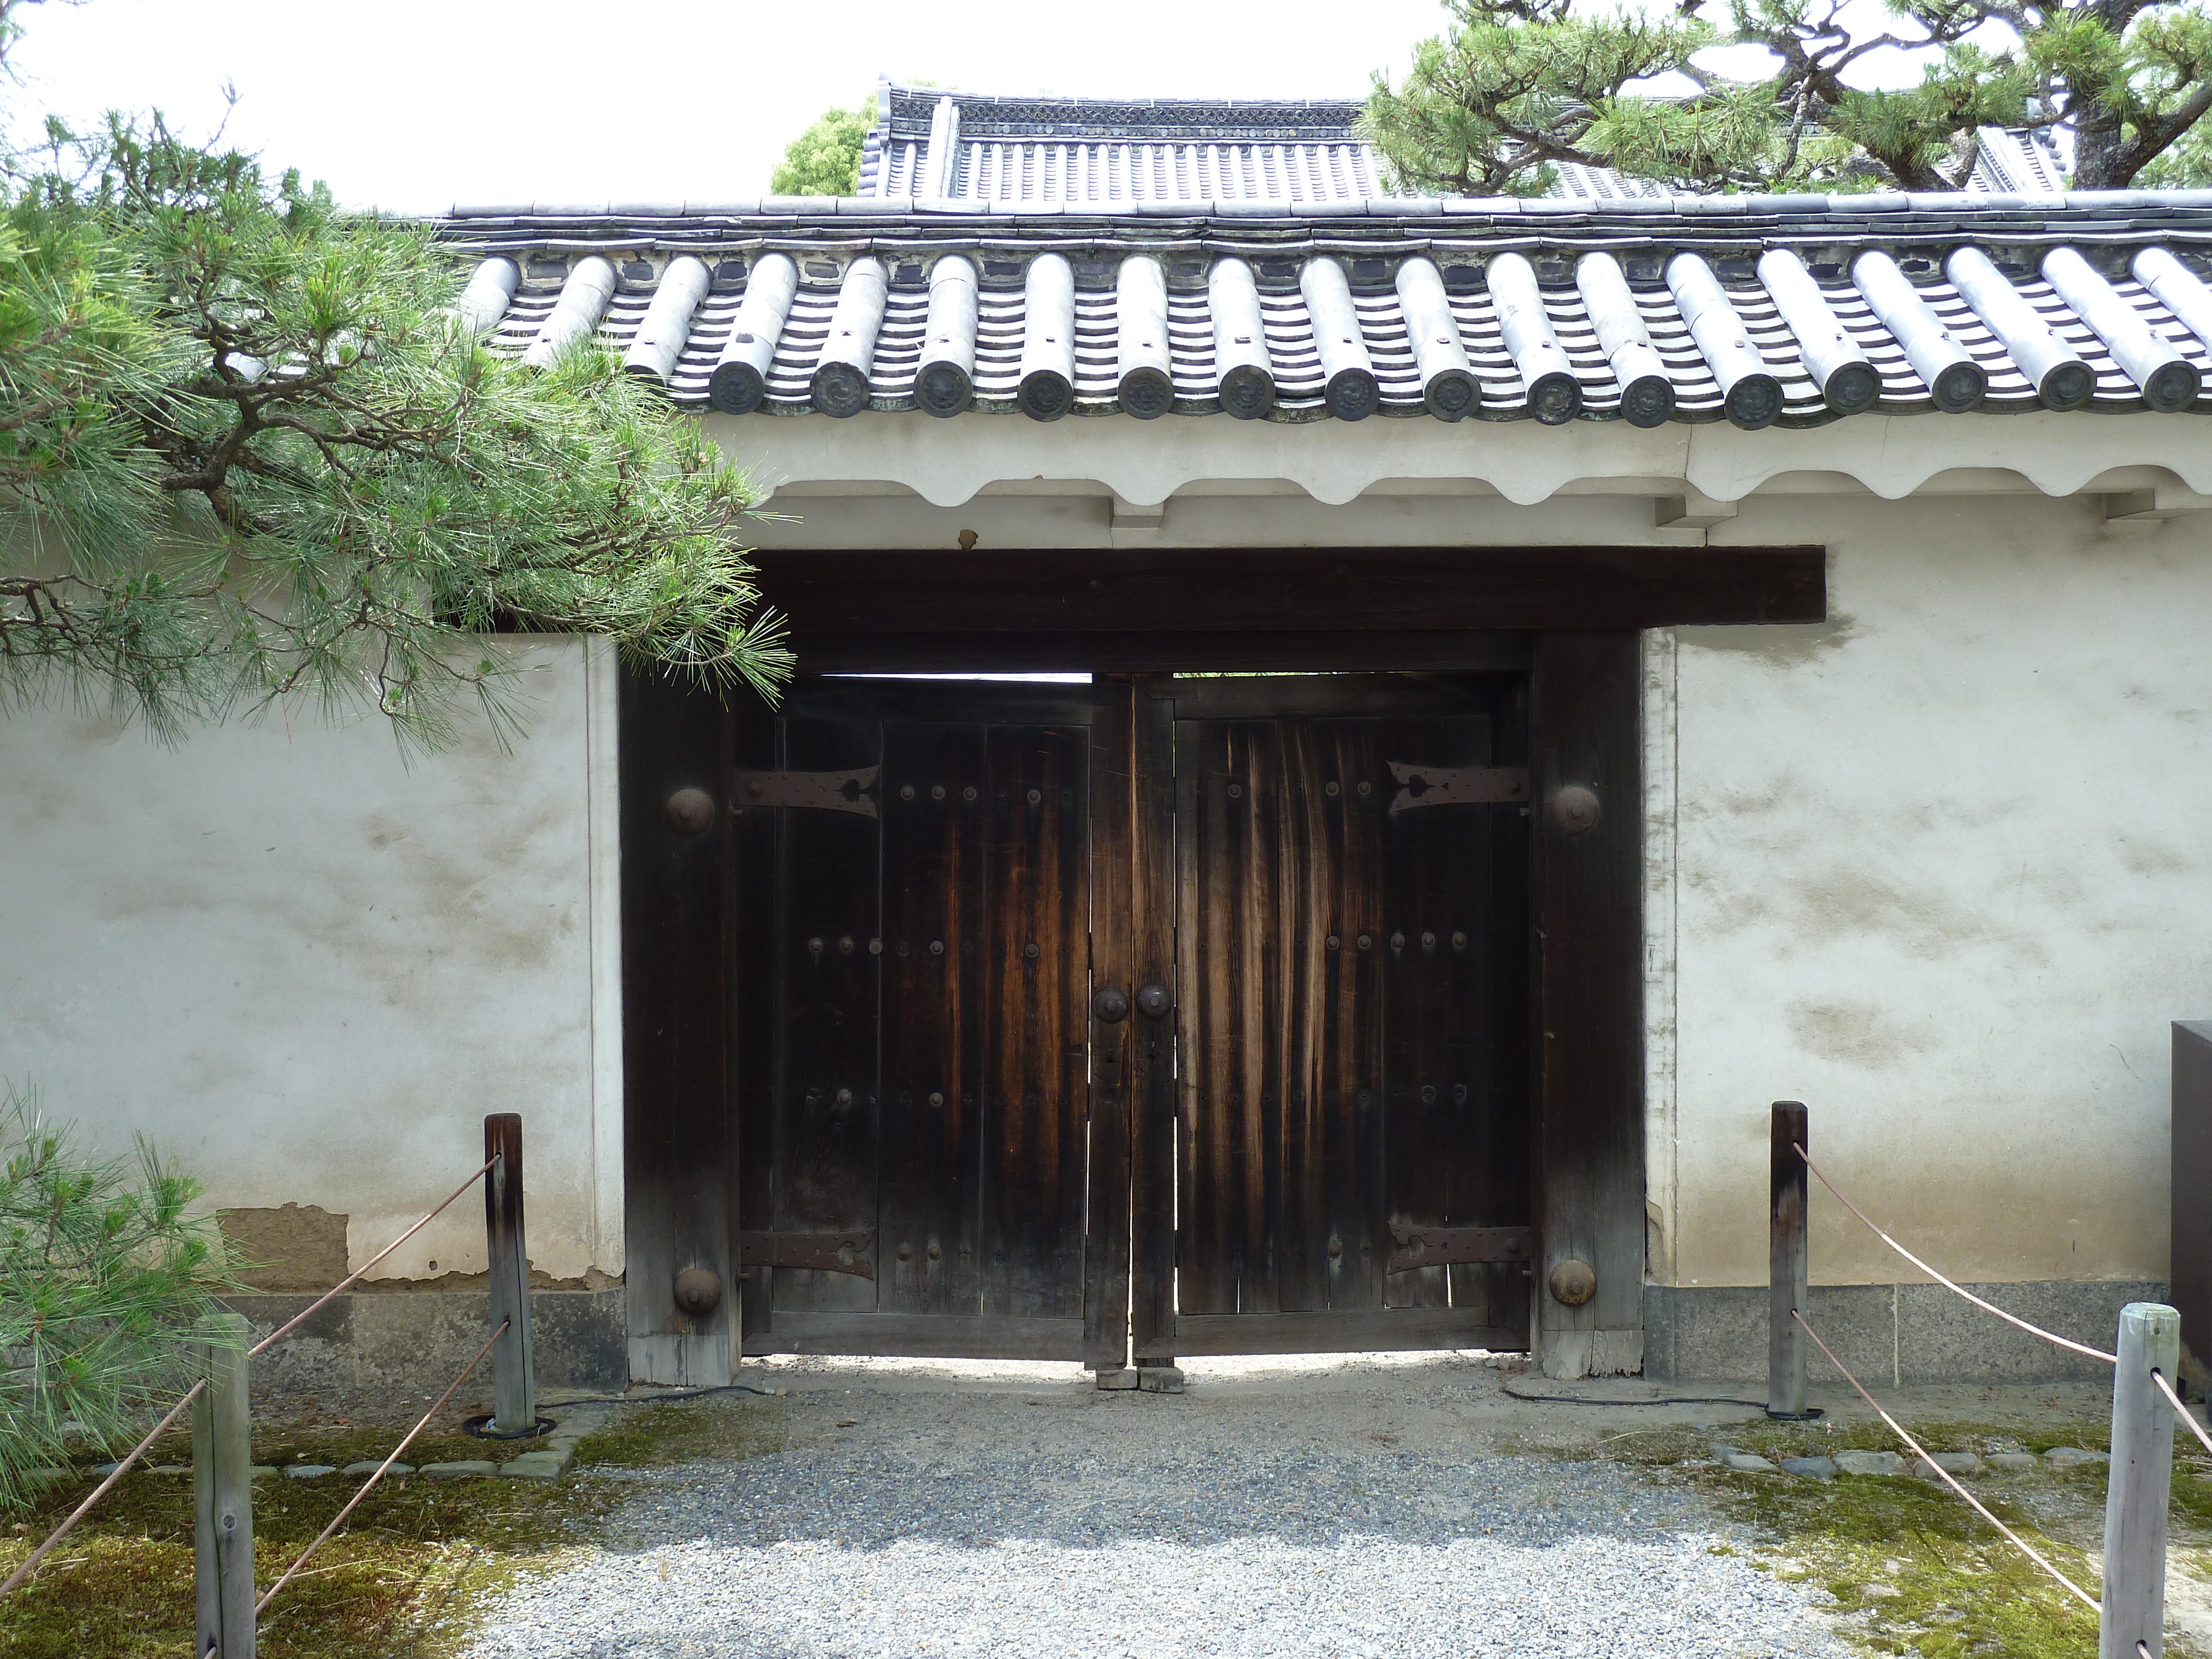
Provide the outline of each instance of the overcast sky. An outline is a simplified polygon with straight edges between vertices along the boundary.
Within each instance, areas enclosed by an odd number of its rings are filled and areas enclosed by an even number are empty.
[[[1107,6],[963,0],[621,0],[612,4],[562,0],[111,0],[68,6],[29,8],[14,103],[18,116],[160,106],[188,131],[204,131],[221,118],[225,80],[240,94],[229,135],[268,161],[326,179],[348,203],[435,211],[458,201],[660,200],[762,194],[785,143],[827,107],[857,104],[884,74],[981,91],[1092,95],[1361,96],[1373,67],[1401,67],[1413,43],[1446,21],[1434,0],[1117,0]]]
[[[226,80],[239,92],[228,136],[269,162],[326,179],[346,203],[428,213],[462,202],[726,200],[763,193],[785,144],[828,107],[856,105],[884,75],[981,92],[1104,96],[1361,97],[1375,69],[1401,73],[1414,44],[1448,22],[1438,0],[1119,0],[1103,7],[1042,0],[50,0],[27,8],[9,112],[19,137],[49,109],[82,122],[109,108],[163,109],[184,132],[204,136],[223,118]],[[1913,66],[1885,52],[1850,77],[1864,85],[1917,79]],[[1892,25],[1880,0],[1850,0],[1850,27]]]

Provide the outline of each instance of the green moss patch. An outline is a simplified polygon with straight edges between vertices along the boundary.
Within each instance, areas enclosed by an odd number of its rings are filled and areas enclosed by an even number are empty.
[[[635,1468],[712,1460],[743,1460],[781,1451],[788,1444],[788,1402],[781,1399],[735,1399],[723,1397],[692,1401],[624,1406],[613,1409],[601,1426],[578,1443],[578,1465]]]
[[[1790,1425],[1757,1420],[1707,1429],[1673,1425],[1605,1437],[1581,1449],[1556,1446],[1547,1449],[1672,1470],[1766,1540],[1761,1565],[1784,1580],[1808,1583],[1826,1593],[1844,1634],[1868,1652],[1943,1659],[2076,1659],[2096,1648],[2098,1619],[1942,1485],[1915,1477],[1841,1477],[1826,1483],[1792,1476],[1735,1473],[1705,1461],[1721,1443],[1771,1459],[1832,1455],[1844,1449],[1905,1449],[1877,1420]],[[2106,1468],[2093,1463],[2070,1469],[1987,1470],[1965,1483],[2012,1528],[2093,1595],[2099,1591]],[[2062,1420],[2027,1426],[1941,1420],[1907,1425],[1929,1451],[2043,1451],[2058,1444],[2106,1449],[2108,1424]],[[2171,1536],[2178,1549],[2201,1560],[2212,1539],[2212,1482],[2203,1462],[2178,1444]],[[2180,1656],[2199,1650],[2171,1640],[2166,1651]]]
[[[585,1480],[430,1480],[416,1475],[382,1481],[271,1606],[258,1632],[264,1659],[442,1659],[463,1644],[480,1602],[524,1571],[556,1564],[566,1549],[598,1535],[620,1492]],[[195,1614],[191,1478],[134,1469],[43,1564],[33,1583],[0,1601],[0,1650],[13,1659],[172,1659],[191,1650]],[[619,1407],[579,1446],[578,1465],[638,1466],[760,1456],[785,1444],[783,1401],[714,1401]],[[280,1475],[253,1483],[257,1581],[264,1591],[362,1486],[362,1479],[337,1474],[303,1482]],[[255,1461],[277,1466],[382,1461],[399,1438],[392,1429],[276,1425],[255,1433]],[[42,1490],[32,1507],[0,1515],[0,1577],[5,1577],[97,1482],[88,1464]],[[488,1441],[447,1431],[421,1437],[404,1454],[410,1464],[476,1460],[502,1462],[544,1443]],[[189,1436],[173,1433],[153,1449],[150,1464],[189,1464]]]

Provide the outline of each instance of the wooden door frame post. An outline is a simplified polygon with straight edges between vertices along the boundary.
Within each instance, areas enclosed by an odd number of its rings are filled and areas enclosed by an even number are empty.
[[[734,764],[732,724],[719,700],[667,679],[624,669],[621,672],[619,762],[623,1035],[623,1139],[628,1343],[631,1381],[694,1387],[727,1385],[738,1349],[741,1304],[735,1196],[742,1174],[732,1084],[750,1033],[739,1028],[732,1000],[731,932],[738,923],[732,804],[726,797]],[[712,1303],[678,1306],[675,1284],[690,1269]]]
[[[1542,634],[1535,643],[1530,690],[1532,912],[1535,965],[1532,1050],[1535,1121],[1532,1141],[1539,1246],[1531,1322],[1531,1342],[1546,1374],[1559,1378],[1641,1370],[1645,1255],[1643,1016],[1643,819],[1640,638],[1636,631]]]
[[[248,1342],[251,1329],[243,1316],[228,1310],[209,1317],[202,1348],[208,1383],[191,1410],[197,1618],[196,1659],[254,1659],[256,1647]]]
[[[2163,1651],[2167,1527],[2175,1414],[2151,1376],[2154,1369],[2173,1383],[2179,1366],[2181,1316],[2173,1307],[2135,1302],[2121,1310],[2118,1328],[2100,1631],[2100,1659],[2137,1659],[2139,1642],[2156,1659]]]
[[[524,1212],[522,1120],[518,1113],[488,1114],[483,1122],[487,1163],[484,1188],[491,1324],[498,1334],[493,1347],[495,1405],[491,1431],[501,1437],[525,1437],[537,1431],[533,1340]]]
[[[1771,1110],[1770,1249],[1770,1371],[1766,1415],[1777,1420],[1806,1421],[1821,1415],[1806,1403],[1807,1340],[1796,1316],[1806,1303],[1809,1280],[1808,1197],[1808,1112],[1802,1102],[1775,1102]]]

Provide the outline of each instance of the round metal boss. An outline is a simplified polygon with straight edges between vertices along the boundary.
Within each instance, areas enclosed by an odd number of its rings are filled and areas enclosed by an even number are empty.
[[[1139,989],[1135,1000],[1137,1008],[1148,1018],[1158,1018],[1166,1014],[1172,1006],[1172,998],[1165,985],[1152,982]]]
[[[709,1268],[694,1267],[680,1272],[674,1280],[673,1297],[678,1308],[686,1315],[696,1318],[709,1315],[719,1306],[722,1295],[722,1283],[718,1274]]]
[[[665,815],[671,826],[679,833],[689,835],[702,833],[712,826],[716,811],[714,800],[704,789],[687,787],[671,793],[665,804]]]
[[[1596,1276],[1591,1265],[1577,1257],[1560,1261],[1552,1270],[1548,1281],[1550,1293],[1556,1301],[1565,1306],[1578,1307],[1589,1302],[1594,1295],[1596,1286]]]
[[[1556,827],[1568,834],[1579,834],[1594,827],[1600,819],[1601,805],[1597,792],[1587,786],[1577,784],[1562,787],[1553,794],[1549,805],[1550,814]]]
[[[1092,1012],[1102,1022],[1111,1024],[1119,1023],[1127,1018],[1131,1006],[1129,996],[1121,987],[1109,985],[1099,990],[1092,999]]]

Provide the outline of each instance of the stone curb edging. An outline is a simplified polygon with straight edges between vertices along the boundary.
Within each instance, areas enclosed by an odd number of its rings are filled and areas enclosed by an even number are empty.
[[[577,1445],[597,1425],[594,1419],[557,1424],[540,1445],[502,1462],[483,1460],[464,1460],[416,1466],[395,1462],[386,1477],[419,1475],[432,1479],[506,1478],[557,1481],[572,1470]],[[321,1480],[334,1474],[364,1478],[381,1468],[381,1459],[349,1463],[342,1469],[327,1464],[253,1465],[250,1475],[256,1480],[279,1477],[304,1481]],[[70,1480],[81,1474],[77,1468],[46,1467],[26,1471],[26,1485],[40,1486]],[[190,1464],[143,1465],[137,1473],[188,1477],[193,1473]],[[117,1465],[110,1462],[83,1472],[101,1479],[112,1473]]]
[[[2027,1452],[1999,1452],[1984,1458],[1972,1452],[1938,1452],[1909,1463],[1902,1455],[1891,1450],[1844,1450],[1831,1455],[1782,1458],[1779,1462],[1723,1444],[1714,1448],[1713,1462],[1730,1471],[1750,1474],[1782,1474],[1826,1483],[1840,1474],[1894,1477],[1913,1474],[1928,1480],[1939,1480],[1938,1468],[1957,1476],[1978,1473],[1987,1467],[2015,1473],[2043,1466],[2060,1472],[2091,1464],[2109,1464],[2109,1454],[2069,1446],[2051,1447],[2039,1457]]]

